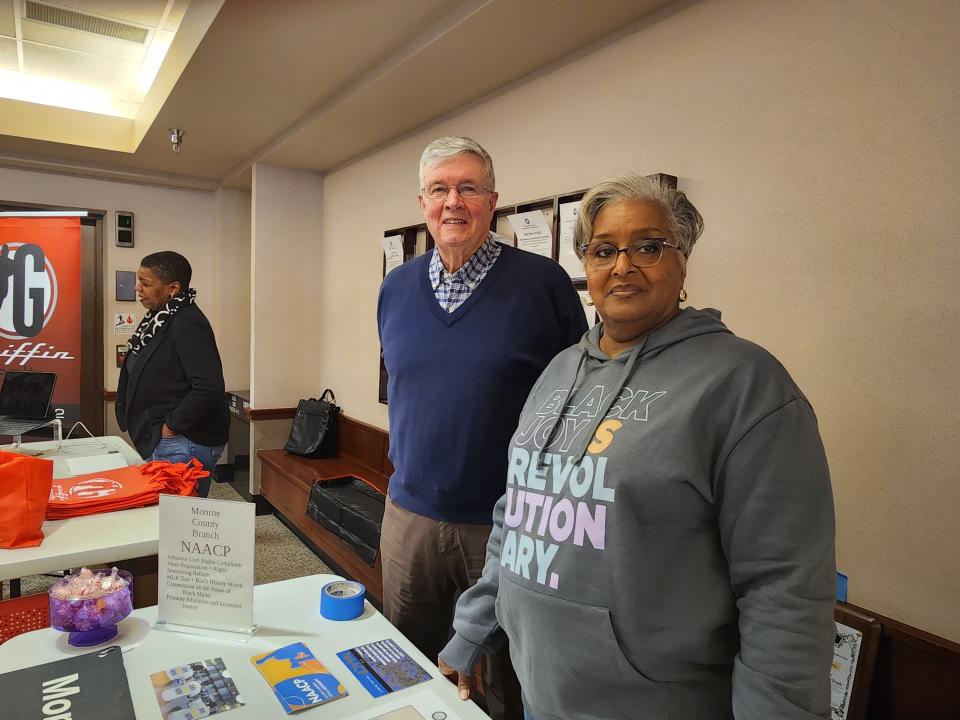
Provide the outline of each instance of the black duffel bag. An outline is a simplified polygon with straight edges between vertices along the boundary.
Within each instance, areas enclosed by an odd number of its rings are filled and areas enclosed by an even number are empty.
[[[289,453],[311,458],[328,458],[337,456],[339,445],[339,421],[340,407],[336,405],[334,393],[328,387],[318,399],[313,398],[300,400],[288,440],[284,449]]]
[[[385,502],[385,495],[354,475],[313,482],[306,514],[311,518],[349,544],[358,555],[369,565],[374,565],[379,546]]]

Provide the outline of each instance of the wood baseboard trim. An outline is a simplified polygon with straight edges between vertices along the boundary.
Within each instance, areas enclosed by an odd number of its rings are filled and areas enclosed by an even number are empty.
[[[245,411],[246,418],[250,421],[292,419],[295,417],[297,408],[293,407],[285,408],[247,408]]]

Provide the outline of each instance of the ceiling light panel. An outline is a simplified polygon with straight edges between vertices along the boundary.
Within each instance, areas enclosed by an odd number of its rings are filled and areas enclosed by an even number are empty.
[[[22,40],[92,55],[97,55],[135,63],[142,62],[147,52],[148,45],[139,44],[33,21],[22,20]]]
[[[25,42],[23,46],[24,62],[24,72],[33,75],[43,75],[90,85],[114,88],[130,88],[135,85],[139,64],[119,61],[112,58],[78,53],[55,47]]]
[[[115,59],[72,52],[64,49],[31,43],[23,43],[24,73],[29,76],[42,76],[59,81],[75,84],[79,87],[101,88],[111,96],[119,90],[127,91],[136,88],[139,69],[138,64],[119,61]]]

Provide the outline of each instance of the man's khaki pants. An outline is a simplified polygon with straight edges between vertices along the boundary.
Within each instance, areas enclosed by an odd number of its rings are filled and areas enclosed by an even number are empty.
[[[381,534],[381,552],[384,616],[434,663],[451,636],[453,615],[457,597],[478,580],[483,571],[490,526],[442,522],[413,513],[393,504],[387,497]],[[510,663],[508,650],[505,646],[500,652],[487,658],[483,673],[487,712],[496,720],[522,720],[523,714],[519,683]]]

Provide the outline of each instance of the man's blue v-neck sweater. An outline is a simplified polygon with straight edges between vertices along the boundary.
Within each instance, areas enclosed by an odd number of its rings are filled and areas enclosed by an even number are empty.
[[[561,350],[579,341],[587,326],[583,310],[565,270],[549,259],[504,245],[500,257],[465,303],[450,314],[442,310],[428,279],[429,252],[391,271],[383,282],[378,303],[378,324],[389,380],[390,458],[395,470],[388,483],[391,500],[400,507],[435,520],[490,525],[494,505],[506,489],[507,445],[529,391],[550,360]]]

